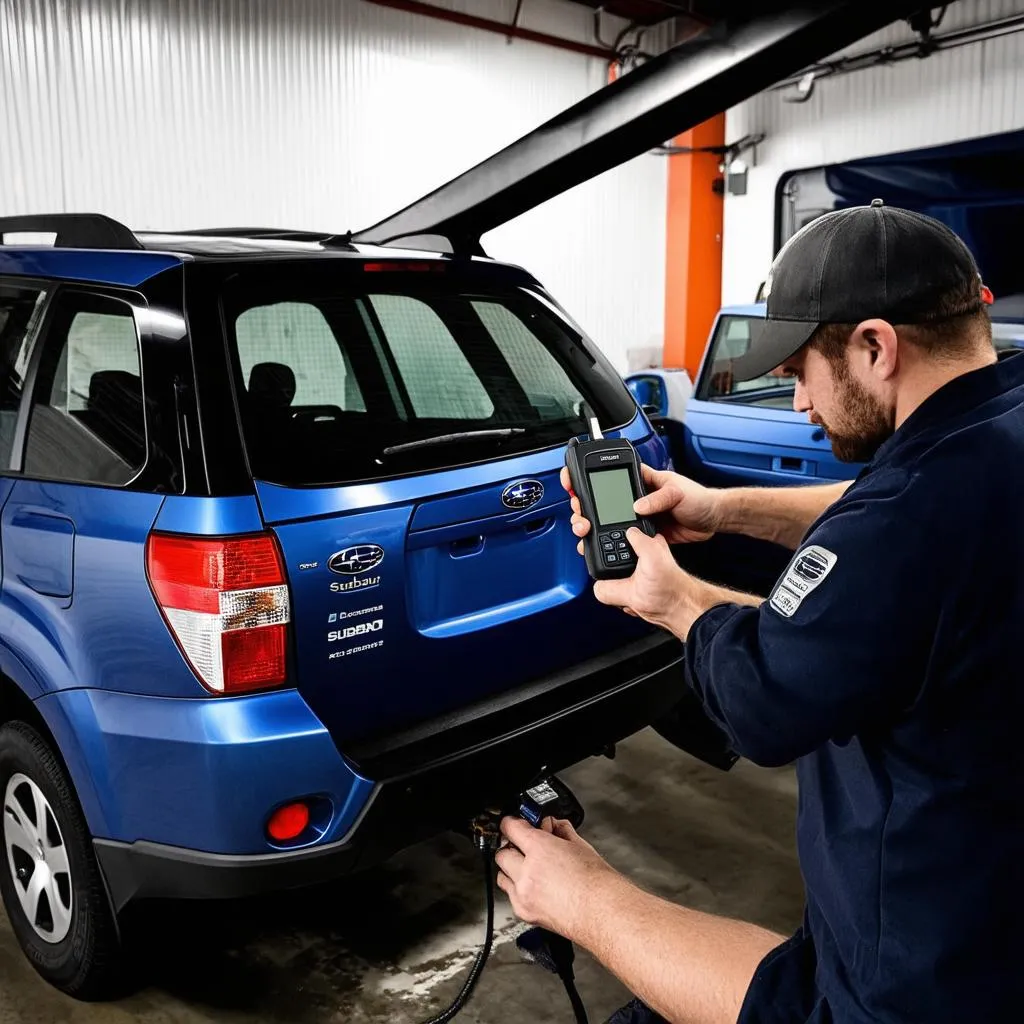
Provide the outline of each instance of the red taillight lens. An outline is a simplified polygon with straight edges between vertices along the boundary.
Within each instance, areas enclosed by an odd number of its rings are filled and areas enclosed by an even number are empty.
[[[267,826],[267,833],[274,840],[280,842],[286,842],[297,838],[308,828],[310,820],[310,810],[304,803],[293,803],[280,808],[271,816]]]
[[[273,625],[259,628],[225,632],[222,639],[224,686],[226,692],[236,692],[254,688],[281,684],[285,681],[286,661],[287,625]]]
[[[153,592],[175,637],[202,683],[216,693],[238,693],[282,684],[286,677],[287,625],[290,621],[290,606],[282,560],[275,539],[269,534],[230,538],[201,538],[153,533],[147,543],[147,567]]]

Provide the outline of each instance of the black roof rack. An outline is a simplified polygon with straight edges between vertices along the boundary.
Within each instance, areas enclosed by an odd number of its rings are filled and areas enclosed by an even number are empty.
[[[88,249],[116,249],[139,250],[144,248],[133,232],[126,226],[104,215],[88,213],[61,213],[55,214],[26,215],[0,218],[0,245],[7,233],[52,233],[56,235],[54,247]]]

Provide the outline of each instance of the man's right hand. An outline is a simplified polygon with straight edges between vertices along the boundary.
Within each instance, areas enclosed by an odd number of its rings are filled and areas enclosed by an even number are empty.
[[[653,519],[659,531],[669,543],[695,542],[709,539],[718,527],[715,503],[716,492],[676,473],[655,470],[646,465],[642,465],[644,481],[648,494],[636,502],[635,510],[638,514]],[[592,525],[582,515],[578,499],[573,495],[571,502],[573,512],[572,525],[574,534],[581,539],[589,533]],[[562,468],[561,483],[566,492],[572,493],[567,468]],[[579,548],[582,554],[582,539]]]

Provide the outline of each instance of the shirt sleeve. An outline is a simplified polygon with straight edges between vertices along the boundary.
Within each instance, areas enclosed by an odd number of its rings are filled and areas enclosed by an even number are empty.
[[[840,742],[908,706],[923,683],[938,616],[943,573],[948,573],[951,538],[913,480],[888,495],[849,493],[813,527],[766,601],[758,608],[728,604],[714,607],[696,621],[688,639],[685,662],[687,680],[701,698],[710,717],[725,731],[737,752],[756,763],[768,766],[785,764],[833,739]]]

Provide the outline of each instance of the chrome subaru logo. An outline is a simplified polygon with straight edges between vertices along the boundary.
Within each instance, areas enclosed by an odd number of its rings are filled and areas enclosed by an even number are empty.
[[[379,565],[384,557],[384,550],[377,544],[360,544],[342,550],[332,555],[328,561],[328,568],[333,572],[346,575],[357,575],[368,571]]]
[[[544,487],[538,480],[521,480],[508,485],[502,493],[501,500],[506,507],[515,510],[523,510],[531,507],[540,501],[544,494]]]

